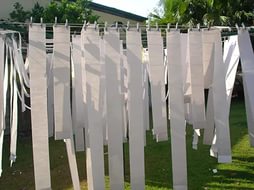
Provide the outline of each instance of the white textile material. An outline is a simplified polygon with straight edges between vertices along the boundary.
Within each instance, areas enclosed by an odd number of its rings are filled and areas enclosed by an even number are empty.
[[[48,123],[49,137],[53,137],[54,135],[54,86],[53,69],[53,63],[52,61],[53,55],[54,54],[50,53],[48,54],[47,55],[47,66],[46,64],[47,70],[47,87],[48,85],[47,92],[47,105]],[[27,62],[29,62],[28,60]]]
[[[103,141],[102,114],[99,108],[101,99],[100,90],[100,85],[102,70],[102,66],[100,62],[100,40],[99,31],[95,30],[94,26],[91,26],[82,31],[82,45],[84,49],[85,69],[86,70],[82,69],[82,75],[85,75],[86,79],[85,88],[85,93],[84,98],[86,98],[88,121],[88,127],[86,137],[86,160],[87,172],[88,188],[92,190],[103,189],[105,188],[104,173],[104,164]]]
[[[239,63],[240,55],[238,43],[238,36],[236,35],[234,36],[230,36],[224,43],[224,52],[223,57],[224,63],[226,66],[227,73],[226,76],[226,88],[227,94],[228,110],[230,113],[230,107],[232,94],[234,86],[237,69]]]
[[[80,190],[80,184],[79,180],[78,169],[76,160],[75,149],[74,145],[73,134],[69,139],[65,139],[64,141],[66,145],[68,159],[70,171],[71,172],[71,176],[73,185],[73,189],[76,190]]]
[[[217,140],[216,145],[217,143],[218,149],[218,162],[221,163],[229,163],[232,161],[231,150],[230,134],[229,127],[229,113],[227,100],[226,87],[225,76],[226,78],[226,68],[224,63],[223,65],[221,34],[219,30],[212,30],[209,32],[214,32],[215,40],[214,66],[213,87],[213,92],[214,114],[214,118],[216,130]]]
[[[0,93],[0,177],[2,173],[2,155],[3,147],[4,129],[4,90]],[[5,45],[4,39],[0,36],[0,89],[4,89],[4,74],[5,74],[4,69],[5,61],[4,57],[5,53]],[[8,50],[6,53],[7,54],[8,54]],[[6,64],[5,69],[7,66]]]
[[[187,172],[186,149],[186,126],[184,108],[184,91],[183,70],[183,62],[182,64],[183,59],[181,59],[182,55],[181,48],[181,35],[179,31],[171,31],[167,33],[167,41],[168,69],[169,75],[168,73],[169,80],[168,80],[170,95],[170,107],[171,115],[170,119],[171,137],[172,164],[173,172],[173,188],[177,190],[187,190]]]
[[[161,32],[156,30],[155,31],[151,30],[152,31],[147,31],[148,46],[149,56],[149,61],[151,88],[152,109],[153,121],[153,133],[156,137],[157,142],[161,141],[165,141],[168,139],[167,126],[167,117],[166,110],[165,95],[166,97],[165,90],[165,85],[163,57],[164,57],[163,51],[163,40],[161,36]]]
[[[16,154],[17,138],[18,116],[18,102],[17,92],[18,90],[16,78],[16,71],[14,67],[14,72],[10,74],[14,74],[12,75],[10,75],[10,80],[13,80],[13,100],[11,103],[12,108],[11,109],[12,112],[11,117],[12,115],[10,122],[11,120],[10,126],[11,134],[10,151],[10,164],[12,167],[12,163],[16,161]]]
[[[55,128],[55,140],[67,139],[71,137],[72,131],[71,107],[70,102],[70,44],[70,27],[60,26],[62,25],[58,25],[53,27],[54,35],[53,44],[54,42],[53,61],[54,87],[54,106]]]
[[[85,108],[83,100],[83,89],[82,78],[81,57],[81,36],[72,35],[72,67],[73,68],[72,73],[72,96],[72,116],[73,128],[75,136],[75,143],[76,151],[83,151],[85,150],[84,133],[83,129],[85,128],[84,113],[84,108]]]
[[[128,141],[127,140],[128,132],[128,113],[127,108],[128,88],[128,80],[127,75],[128,71],[127,59],[126,54],[126,50],[123,49],[123,43],[121,40],[121,51],[120,49],[121,57],[121,86],[122,100],[122,104],[123,124],[123,132],[124,142]]]
[[[238,32],[238,41],[240,53],[241,62],[243,77],[243,84],[244,88],[245,102],[247,117],[248,129],[250,142],[251,146],[254,146],[254,94],[254,90],[253,86],[254,76],[254,56],[250,38],[248,30],[240,29]]]
[[[191,106],[192,120],[193,128],[196,129],[200,129],[205,128],[205,107],[204,90],[204,86],[203,67],[202,56],[203,52],[202,45],[202,32],[193,30],[188,32],[188,36],[189,40],[188,41],[189,45],[188,46],[190,67],[191,85],[192,92],[191,95]]]
[[[104,32],[105,48],[105,67],[106,95],[107,111],[106,118],[108,130],[108,150],[109,168],[110,186],[112,190],[119,190],[124,189],[124,179],[123,156],[123,120],[122,107],[121,80],[121,69],[120,65],[121,59],[120,47],[119,32],[114,29],[109,29]]]
[[[203,56],[204,72],[205,88],[210,90],[209,91],[206,112],[206,127],[204,130],[204,134],[203,143],[208,145],[212,145],[212,143],[214,136],[215,123],[214,120],[214,113],[213,92],[213,85],[212,87],[213,81],[214,70],[215,52],[215,45],[216,33],[210,30],[205,30],[205,28],[202,32],[203,50]]]
[[[143,121],[144,123],[143,114],[143,102],[142,97],[143,93],[142,84],[142,55],[141,32],[131,29],[127,31],[126,37],[127,45],[128,43],[127,50],[128,72],[129,81],[128,86],[128,105],[129,127],[129,143],[130,165],[130,174],[131,190],[141,190],[145,188],[144,155],[144,132]]]
[[[46,33],[46,26],[36,25],[34,24],[29,27],[29,52],[28,56],[30,65],[29,64],[30,82],[31,104],[32,130],[33,154],[34,163],[34,167],[35,183],[36,189],[51,189],[50,168],[49,158],[48,135],[48,129],[47,106],[47,90],[46,67],[46,49],[45,45]]]
[[[102,117],[102,123],[103,135],[103,139],[104,145],[108,145],[108,132],[107,117],[107,109],[106,92],[106,83],[105,79],[106,75],[105,70],[105,43],[103,38],[101,38],[100,41],[100,59],[101,69],[100,80],[99,84],[100,84],[99,90],[100,94],[99,99],[100,99],[99,104],[99,110],[101,111]]]

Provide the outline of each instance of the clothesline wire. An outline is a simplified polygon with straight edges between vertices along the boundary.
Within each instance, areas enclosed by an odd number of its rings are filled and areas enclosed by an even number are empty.
[[[115,27],[115,25],[110,25],[112,26],[107,25],[107,28],[109,28],[113,30],[115,29],[119,29],[119,36],[121,40],[125,41],[126,39],[126,33],[125,33],[128,28],[136,28],[143,32],[141,32],[141,40],[143,44],[147,44],[147,42],[148,42],[146,33],[149,28],[148,29],[148,24],[142,24],[138,25],[138,29],[136,24],[129,24],[128,26],[124,24],[118,24],[118,28]],[[219,26],[212,26],[211,29],[218,29],[221,31],[222,37],[223,39],[227,37],[227,36],[236,35],[238,31],[239,27]],[[149,27],[153,30],[157,31],[155,30],[161,31],[163,39],[166,37],[165,32],[168,28],[169,29],[171,30],[176,28],[176,25],[149,25]],[[70,27],[70,35],[80,35],[84,24],[74,23],[68,23],[68,27]],[[56,26],[60,25],[62,26],[66,24],[64,24],[56,23],[58,24],[52,23],[41,23],[46,26],[46,33],[49,35],[53,35],[51,36],[47,36],[47,40],[52,40],[54,31],[51,28],[54,26],[58,27]],[[27,27],[34,25],[40,25],[40,23],[31,23],[0,21],[0,26],[3,25],[21,25]],[[177,25],[177,29],[178,28],[180,32],[187,33],[190,28],[186,26]],[[105,24],[97,24],[97,25],[96,29],[100,31],[100,35],[104,33]],[[254,26],[245,27],[243,26],[245,29],[249,30],[250,35],[254,37]],[[26,49],[27,44],[26,40],[22,38],[22,43],[23,41],[24,47],[23,46],[22,49]],[[208,29],[207,26],[200,26],[200,31],[203,29]],[[19,33],[22,33],[27,36],[27,32],[23,31]],[[50,42],[45,42],[48,44],[54,43],[52,42],[54,41]],[[4,31],[6,30],[0,30],[0,32]],[[93,24],[92,24],[88,26],[93,26]],[[149,34],[152,35],[153,37],[153,34]],[[28,32],[28,27],[27,30]]]
[[[167,29],[168,27],[168,25],[164,24],[146,24],[140,23],[142,24],[138,24],[138,27],[141,29],[154,28],[163,29]],[[16,22],[4,21],[0,21],[0,24],[10,24],[27,26],[35,24],[41,24],[39,23],[33,23],[25,22],[27,23],[21,22]],[[210,26],[213,28],[219,28],[223,31],[227,30],[229,31],[238,29],[238,27],[232,26]],[[173,29],[177,27],[180,30],[184,29],[186,30],[190,28],[196,28],[195,26],[181,25],[169,25],[170,27],[168,28]],[[137,28],[137,25],[137,24],[130,23],[132,24],[118,24],[118,28],[122,28],[127,29],[128,27],[133,28]],[[68,23],[68,27],[69,26],[72,28],[82,28],[84,25],[84,23]],[[51,27],[59,25],[65,25],[65,23],[41,23],[46,25],[46,27]],[[96,25],[99,28],[103,28],[105,27],[105,23],[100,23]],[[249,26],[245,29],[254,30],[254,26]],[[200,26],[200,29],[204,28],[208,28],[208,26],[203,25],[205,26]],[[109,25],[107,25],[109,29],[112,26],[116,26],[117,25],[113,23],[110,27]]]

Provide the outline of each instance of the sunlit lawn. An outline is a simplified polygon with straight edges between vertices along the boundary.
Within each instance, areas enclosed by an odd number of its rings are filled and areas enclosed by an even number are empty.
[[[254,189],[254,148],[250,147],[248,139],[245,109],[243,102],[233,102],[230,116],[231,132],[231,139],[233,155],[233,164],[217,164],[216,159],[209,157],[209,146],[202,145],[202,141],[200,138],[199,149],[196,151],[191,149],[192,131],[188,126],[187,135],[188,178],[188,184],[189,188],[194,190],[203,189]],[[17,161],[11,169],[9,166],[9,144],[8,137],[6,137],[4,146],[3,161],[3,173],[0,179],[0,190],[21,190],[34,189],[33,165],[32,158],[31,137],[20,137],[18,141],[18,146]],[[150,130],[147,134],[147,146],[145,147],[146,189],[153,190],[161,190],[172,189],[172,180],[171,161],[170,142],[156,143],[152,138]],[[67,159],[64,142],[51,140],[50,138],[50,149],[51,171],[52,189],[72,189],[72,184]],[[85,169],[85,152],[77,153],[77,158],[82,189],[87,189]],[[130,189],[128,158],[128,145],[124,144],[125,154],[125,175],[126,189]],[[109,188],[109,179],[107,171],[107,152],[105,149],[106,181],[107,190]],[[218,173],[213,173],[212,169],[217,169]]]

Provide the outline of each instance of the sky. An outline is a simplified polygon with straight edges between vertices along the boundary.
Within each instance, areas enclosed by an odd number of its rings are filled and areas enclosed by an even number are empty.
[[[101,4],[107,6],[112,7],[129,12],[142,16],[147,17],[150,12],[156,7],[159,1],[160,0],[93,0],[93,2]]]

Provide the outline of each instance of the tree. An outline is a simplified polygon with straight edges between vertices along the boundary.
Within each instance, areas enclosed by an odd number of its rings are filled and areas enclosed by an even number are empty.
[[[33,22],[40,22],[40,18],[43,18],[44,16],[44,7],[40,6],[38,2],[34,5],[34,6],[32,10],[31,9],[30,17],[34,18],[33,19]]]
[[[56,16],[58,20],[58,22],[62,23],[66,21],[67,18],[70,23],[81,23],[85,21],[93,22],[97,20],[98,20],[98,16],[92,14],[92,10],[89,7],[90,0],[77,0],[75,1],[61,0],[60,3],[56,1],[52,1],[49,5],[45,10],[44,14],[45,22],[54,22]]]
[[[252,25],[254,18],[254,5],[252,0],[226,0],[222,1],[218,0],[160,0],[160,3],[153,13],[150,14],[150,20],[154,22],[158,22],[163,24],[170,23],[178,23],[182,25],[192,24],[194,25],[199,23],[205,25],[209,23],[213,25],[232,25],[244,23],[247,25]]]
[[[14,6],[14,10],[10,13],[10,17],[12,21],[23,22],[25,22],[27,18],[29,18],[30,13],[29,11],[25,11],[22,5],[18,2],[16,2],[15,4],[14,2],[13,8]]]
[[[48,6],[44,8],[37,3],[36,3],[31,11],[24,11],[24,10],[23,6],[19,3],[18,2],[14,4],[14,9],[10,14],[11,20],[14,21],[20,22],[24,22],[32,17],[34,22],[40,22],[40,18],[43,18],[44,22],[49,22],[53,23],[55,21],[55,17],[57,17],[59,23],[64,23],[67,18],[70,23],[82,23],[86,20],[92,23],[97,20],[98,20],[98,16],[92,14],[92,10],[89,7],[90,0],[78,0],[74,1],[64,0],[54,0],[50,2]]]
[[[150,21],[157,22],[160,24],[165,24],[170,23],[174,24],[176,23],[180,23],[184,22],[186,15],[187,17],[187,12],[188,4],[186,1],[182,0],[160,0],[158,7],[154,9],[154,12],[149,15],[149,17]]]

